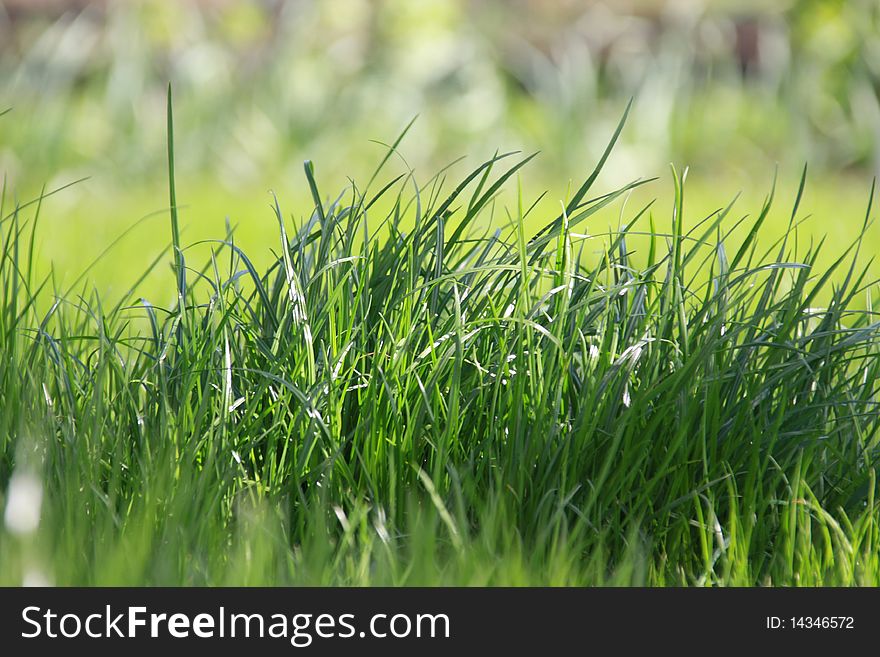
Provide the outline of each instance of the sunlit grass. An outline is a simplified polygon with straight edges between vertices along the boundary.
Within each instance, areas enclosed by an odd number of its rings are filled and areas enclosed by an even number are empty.
[[[0,504],[5,510],[0,539],[0,583],[51,581],[63,584],[875,584],[880,580],[876,505],[878,325],[867,306],[872,282],[862,252],[871,252],[867,185],[846,222],[857,227],[846,249],[812,244],[792,229],[804,212],[799,186],[766,184],[751,216],[743,220],[723,188],[695,209],[683,171],[673,171],[672,201],[648,206],[643,186],[596,192],[601,166],[564,192],[535,206],[522,156],[510,153],[446,180],[413,178],[390,158],[361,182],[329,195],[310,164],[292,197],[262,195],[245,209],[234,233],[218,217],[209,244],[187,227],[187,210],[169,218],[166,189],[145,201],[167,210],[144,226],[135,251],[116,252],[112,268],[86,275],[47,269],[30,245],[53,217],[36,203],[18,211],[8,195],[0,213]],[[142,264],[108,296],[91,275],[110,276],[127,258]],[[99,240],[79,225],[70,252]],[[159,256],[148,287],[136,279]],[[186,280],[166,267],[185,258]],[[187,189],[177,180],[177,202],[187,204]],[[170,249],[175,228],[181,228],[180,251]]]
[[[114,187],[111,177],[104,175],[88,179],[44,201],[42,224],[37,235],[37,266],[43,270],[53,265],[58,279],[72,282],[89,266],[89,278],[104,294],[114,298],[128,291],[128,287],[154,259],[167,250],[171,238],[167,231],[167,189],[157,182]],[[273,257],[269,247],[277,240],[277,228],[271,207],[271,191],[276,193],[292,222],[300,225],[306,218],[310,195],[304,181],[275,176],[264,185],[239,187],[220,184],[214,179],[183,177],[178,188],[182,240],[187,245],[215,238],[226,230],[227,217],[234,228],[238,244],[262,267],[269,265]],[[810,174],[801,208],[800,240],[827,238],[818,262],[825,267],[859,235],[869,182],[863,177],[847,177]],[[689,170],[685,224],[693,224],[737,198],[733,213],[736,218],[758,215],[770,183],[745,175],[717,180],[707,171]],[[653,212],[661,223],[669,214],[673,200],[673,186],[669,169],[644,172],[659,178],[597,214],[588,227],[591,234],[616,230],[621,220],[621,213],[654,200]],[[541,219],[556,212],[568,186],[543,177],[543,166],[549,155],[539,154],[522,182],[525,196],[532,199],[547,191],[526,223],[529,230],[539,230]],[[783,171],[778,186],[780,202],[773,207],[762,231],[762,239],[776,240],[787,231],[789,215],[784,200],[794,198],[798,183],[795,171]],[[164,266],[151,273],[139,289],[145,296],[165,299],[168,269]],[[340,190],[349,182],[343,177],[324,173],[319,163],[318,175],[327,187]],[[873,251],[880,245],[880,226],[872,226],[864,239]],[[516,202],[513,187],[499,191],[499,207]],[[629,238],[638,259],[648,238],[635,235]],[[392,199],[381,198],[376,209],[386,213],[393,205]],[[637,232],[650,232],[646,216],[637,225]],[[745,236],[740,228],[729,238],[735,244]],[[457,165],[452,171],[466,172],[467,160]],[[488,215],[477,220],[486,226],[490,223]],[[599,182],[602,191],[612,190]],[[56,180],[58,186],[70,181]]]

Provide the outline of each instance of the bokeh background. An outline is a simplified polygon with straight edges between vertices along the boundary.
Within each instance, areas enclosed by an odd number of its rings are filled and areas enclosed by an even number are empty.
[[[778,166],[780,204],[768,232],[784,228],[804,162],[811,167],[803,211],[814,215],[804,225],[811,236],[828,235],[831,251],[842,249],[859,231],[873,175],[880,169],[880,4],[875,0],[508,0],[199,0],[172,2],[165,0],[0,0],[0,110],[11,108],[0,120],[0,170],[7,179],[7,202],[30,200],[45,184],[50,188],[89,177],[43,204],[39,242],[41,258],[56,265],[59,278],[71,280],[114,239],[149,213],[89,274],[102,291],[122,291],[168,242],[165,164],[165,92],[168,81],[174,85],[178,179],[185,242],[223,235],[226,217],[237,226],[238,241],[259,258],[277,239],[267,191],[275,190],[294,222],[311,210],[301,161],[312,158],[325,194],[334,195],[352,179],[367,177],[383,151],[374,141],[391,141],[414,116],[419,117],[402,147],[398,171],[413,167],[422,183],[443,166],[464,155],[454,170],[463,174],[499,149],[542,152],[523,176],[529,194],[547,189],[551,214],[570,182],[587,175],[632,96],[636,100],[628,125],[599,185],[606,190],[635,178],[659,176],[636,200],[656,197],[660,224],[672,198],[668,163],[690,167],[688,203],[695,221],[741,192],[740,214],[756,213]]]

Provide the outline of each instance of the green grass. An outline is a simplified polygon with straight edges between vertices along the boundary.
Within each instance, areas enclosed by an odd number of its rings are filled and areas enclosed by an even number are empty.
[[[139,298],[139,281],[116,303],[79,281],[61,286],[54,272],[40,273],[33,248],[41,205],[4,202],[0,214],[0,500],[0,584],[47,580],[60,584],[540,584],[761,585],[880,584],[880,510],[875,506],[880,335],[871,307],[872,283],[857,240],[847,252],[829,254],[797,233],[801,192],[790,200],[791,225],[779,240],[765,236],[774,194],[757,217],[743,220],[730,208],[689,220],[685,176],[676,172],[672,216],[650,206],[626,209],[618,231],[595,230],[592,220],[640,183],[605,195],[592,192],[601,165],[550,214],[521,192],[522,158],[500,154],[455,183],[442,174],[420,185],[413,175],[386,173],[391,151],[368,181],[330,197],[322,193],[311,162],[304,167],[312,214],[303,223],[290,222],[279,202],[273,206],[278,238],[267,267],[254,264],[230,230],[217,241],[183,246],[172,170],[169,251],[156,263],[174,262],[161,303]],[[504,188],[514,193],[510,208],[496,201]],[[169,162],[174,150],[169,102]]]

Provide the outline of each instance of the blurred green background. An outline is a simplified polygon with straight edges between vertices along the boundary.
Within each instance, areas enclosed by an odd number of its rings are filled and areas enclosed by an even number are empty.
[[[743,192],[734,215],[755,214],[779,166],[779,204],[767,233],[783,231],[804,162],[811,166],[804,209],[806,236],[829,235],[829,259],[858,233],[873,176],[880,164],[880,4],[875,0],[776,0],[772,1],[638,0],[600,2],[564,0],[361,0],[169,1],[0,0],[0,109],[12,108],[0,121],[0,169],[7,177],[7,203],[30,200],[45,183],[50,188],[89,177],[44,203],[39,241],[41,258],[56,265],[59,279],[70,283],[117,236],[152,211],[89,275],[102,292],[121,294],[168,242],[165,176],[165,88],[174,83],[179,194],[185,242],[222,237],[227,216],[237,228],[237,240],[260,261],[278,237],[267,191],[276,190],[284,210],[297,221],[311,210],[301,160],[313,158],[324,194],[335,196],[352,179],[364,180],[383,153],[373,140],[390,141],[417,114],[418,118],[394,166],[399,173],[412,166],[422,184],[443,166],[464,155],[449,175],[464,174],[498,150],[542,151],[523,176],[528,195],[548,189],[545,218],[555,212],[570,183],[587,176],[631,97],[636,101],[625,132],[600,181],[603,191],[640,177],[660,176],[627,205],[627,213],[654,197],[658,226],[668,221],[672,187],[668,163],[690,167],[687,216],[695,221]],[[617,223],[620,206],[598,220],[597,232]]]

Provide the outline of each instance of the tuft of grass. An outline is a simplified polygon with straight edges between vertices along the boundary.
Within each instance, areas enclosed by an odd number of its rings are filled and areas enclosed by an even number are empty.
[[[314,206],[305,220],[293,223],[273,197],[279,237],[272,265],[259,271],[230,233],[217,242],[181,246],[175,187],[170,89],[167,134],[176,308],[137,298],[108,308],[96,291],[58,292],[51,271],[41,279],[31,265],[39,205],[0,207],[0,503],[0,583],[117,584],[822,585],[880,583],[877,494],[879,325],[871,308],[870,266],[858,266],[860,239],[825,270],[815,266],[822,242],[802,247],[796,238],[798,193],[788,234],[778,242],[761,245],[760,228],[775,198],[772,191],[746,237],[729,256],[732,204],[685,229],[685,173],[675,175],[675,204],[668,234],[650,204],[624,218],[618,231],[589,235],[590,219],[643,181],[591,198],[589,192],[624,125],[622,120],[595,170],[536,234],[526,234],[535,207],[519,194],[512,210],[499,209],[496,197],[530,159],[496,154],[449,189],[445,172],[421,187],[409,171],[373,190],[401,139],[396,140],[363,190],[353,183],[335,198],[323,195],[313,164],[304,167]],[[634,253],[628,243],[647,234],[647,254]],[[202,265],[187,270],[183,254],[202,253]]]

